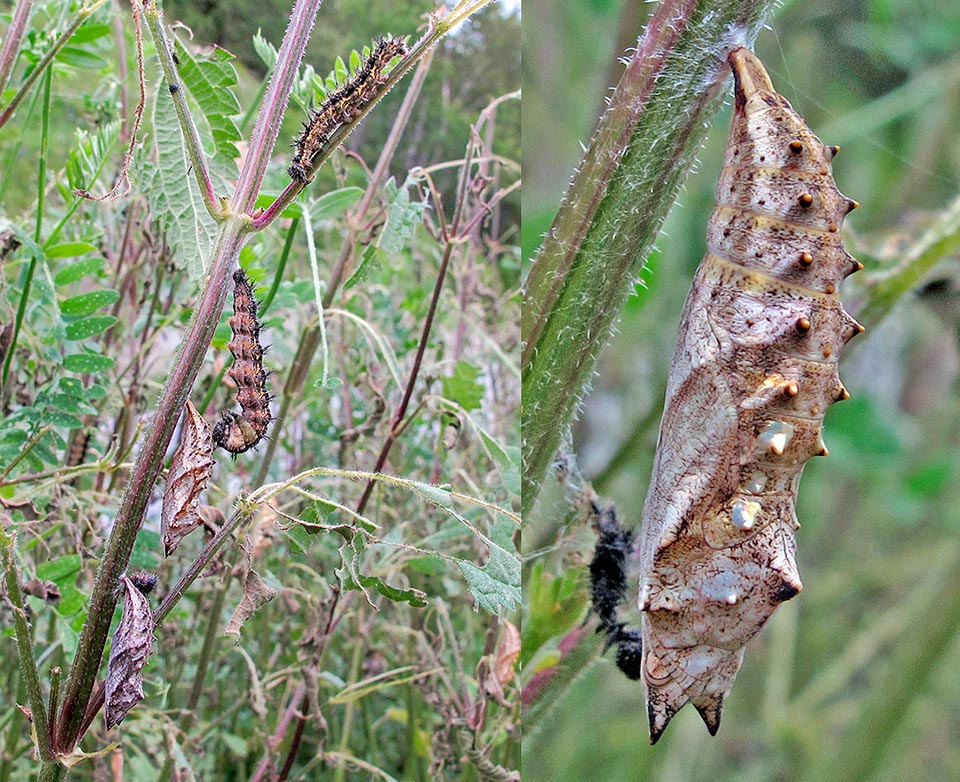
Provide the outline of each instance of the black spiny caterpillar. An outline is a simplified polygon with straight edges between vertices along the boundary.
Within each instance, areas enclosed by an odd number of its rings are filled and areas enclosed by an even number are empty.
[[[311,112],[311,117],[294,143],[296,150],[292,163],[288,169],[288,173],[295,182],[306,182],[313,160],[328,142],[331,135],[337,128],[356,119],[371,101],[386,81],[386,68],[395,57],[405,55],[408,50],[402,39],[391,37],[379,37],[372,51],[362,61],[355,73],[340,87],[329,94],[319,108]]]

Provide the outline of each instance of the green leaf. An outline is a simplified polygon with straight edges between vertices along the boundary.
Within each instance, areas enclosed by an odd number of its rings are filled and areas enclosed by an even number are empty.
[[[403,250],[412,239],[416,228],[423,220],[423,214],[427,202],[411,202],[407,184],[398,189],[392,178],[386,184],[384,189],[389,200],[389,204],[386,222],[378,240],[378,247],[388,253],[398,253]]]
[[[140,528],[128,565],[128,570],[141,569],[153,570],[158,567],[160,559],[159,554],[161,547],[160,535],[156,531]]]
[[[103,332],[112,327],[117,321],[116,316],[100,316],[88,318],[66,325],[66,340],[82,340]]]
[[[461,359],[456,364],[453,375],[442,379],[443,396],[455,402],[468,411],[480,408],[484,391],[484,386],[476,380],[482,374],[482,370]]]
[[[264,38],[259,31],[253,37],[252,42],[254,50],[269,70],[273,68],[278,58],[278,51],[271,42]]]
[[[58,271],[54,279],[55,286],[63,286],[76,281],[90,274],[98,271],[103,265],[106,259],[100,256],[71,263]]]
[[[76,131],[76,146],[71,151],[66,164],[67,180],[70,188],[84,190],[92,188],[106,164],[111,158],[111,154],[119,133],[120,121],[113,121],[101,127],[93,134],[81,128]]]
[[[77,615],[85,607],[87,600],[87,596],[70,583],[63,583],[59,585],[61,597],[56,606],[57,613],[64,617],[71,617]]]
[[[224,49],[216,47],[210,52],[196,56],[177,39],[175,45],[179,63],[178,70],[183,83],[200,108],[209,126],[218,155],[231,162],[236,161],[239,155],[236,143],[243,137],[233,118],[241,112],[240,105],[233,91],[238,82],[236,71],[232,63],[235,57]],[[167,95],[161,96],[160,101],[172,104]]]
[[[341,216],[344,212],[360,200],[364,192],[362,188],[356,187],[345,187],[325,194],[310,203],[310,216],[314,222]]]
[[[61,314],[72,317],[86,315],[116,302],[120,297],[119,291],[103,289],[68,298],[60,303]]]
[[[66,242],[44,248],[48,259],[75,257],[97,251],[97,247],[87,242]],[[103,263],[102,257],[99,263]]]
[[[111,25],[103,23],[96,23],[88,20],[74,33],[70,40],[73,43],[86,43],[112,34],[113,30]]]
[[[411,482],[412,488],[429,502],[447,510],[451,510],[453,506],[449,489],[420,482]]]
[[[153,214],[166,231],[166,238],[178,266],[187,270],[190,280],[196,282],[204,276],[217,226],[204,204],[195,177],[188,174],[190,164],[172,100],[161,77],[154,103],[154,134],[158,161],[146,171],[143,189],[147,194]]]
[[[371,274],[381,270],[382,264],[379,259],[379,250],[373,245],[368,245],[364,252],[360,263],[344,284],[344,289],[348,290],[357,285],[367,280]]]
[[[515,552],[511,538],[515,526],[506,519],[502,518],[495,523],[490,538],[480,533],[476,534],[489,548],[489,557],[485,566],[479,567],[470,562],[460,560],[458,563],[478,605],[496,614],[502,609],[511,610],[519,605],[521,597],[521,565],[519,557]]]
[[[293,549],[305,554],[308,553],[316,534],[320,530],[306,528],[299,524],[294,524],[289,527],[283,529],[282,532],[288,539],[292,545]]]
[[[86,49],[68,45],[63,47],[57,55],[57,60],[73,67],[99,70],[108,67],[107,61],[99,55]]]
[[[115,360],[111,357],[93,353],[81,353],[79,354],[72,354],[65,357],[63,367],[68,371],[84,374],[101,372],[114,366]]]
[[[43,419],[54,426],[69,429],[78,429],[83,427],[83,422],[74,415],[55,410],[46,413]]]
[[[82,557],[78,554],[65,554],[53,560],[40,564],[37,568],[37,577],[43,580],[49,580],[55,582],[59,586],[65,583],[72,583],[74,575],[80,571],[82,564]]]

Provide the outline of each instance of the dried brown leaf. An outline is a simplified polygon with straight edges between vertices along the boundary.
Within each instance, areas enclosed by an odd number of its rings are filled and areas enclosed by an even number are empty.
[[[178,546],[182,538],[199,526],[202,521],[198,508],[200,495],[205,489],[212,472],[214,461],[212,457],[213,444],[209,425],[189,400],[186,404],[186,414],[180,444],[172,459],[164,493],[161,517],[161,532],[164,555],[169,556]]]
[[[142,672],[152,650],[155,623],[148,601],[127,576],[123,576],[121,580],[125,591],[121,620],[114,634],[109,660],[105,688],[105,717],[107,731],[119,724],[134,705],[143,699]]]
[[[241,629],[245,621],[260,607],[274,598],[277,594],[276,590],[269,586],[254,569],[248,566],[244,580],[244,596],[224,630],[225,634],[235,635],[239,639]]]

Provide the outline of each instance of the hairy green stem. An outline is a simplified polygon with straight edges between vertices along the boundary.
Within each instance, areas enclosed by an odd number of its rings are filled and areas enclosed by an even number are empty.
[[[56,764],[55,757],[51,744],[48,726],[48,717],[37,667],[33,652],[33,641],[27,618],[23,595],[20,586],[20,576],[14,560],[15,537],[5,529],[0,527],[0,557],[2,561],[7,598],[12,606],[13,621],[22,676],[30,706],[31,718],[35,731],[37,746],[41,760],[45,764]]]
[[[523,454],[522,510],[527,513],[595,367],[596,359],[620,313],[710,123],[727,92],[729,70],[725,57],[734,46],[751,44],[773,4],[772,0],[663,0],[652,17],[601,120],[526,281],[522,316]]]

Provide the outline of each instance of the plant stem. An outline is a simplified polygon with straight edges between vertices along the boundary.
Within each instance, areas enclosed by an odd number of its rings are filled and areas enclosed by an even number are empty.
[[[531,508],[543,478],[594,369],[597,358],[645,262],[648,253],[712,119],[721,104],[728,78],[727,54],[735,45],[751,45],[773,3],[769,0],[731,0],[721,3],[704,0],[663,0],[652,17],[598,127],[526,281],[522,319],[523,451],[522,513]]]
[[[20,584],[19,572],[14,561],[14,551],[15,537],[4,528],[0,528],[0,557],[3,567],[7,598],[12,606],[13,621],[22,676],[30,706],[31,718],[35,731],[37,746],[41,760],[46,765],[52,762],[56,766],[55,757],[51,744],[47,721],[48,717],[33,651],[33,644]]]
[[[0,95],[5,89],[17,58],[22,40],[33,4],[33,0],[18,0],[11,22],[6,34],[0,54]]]

